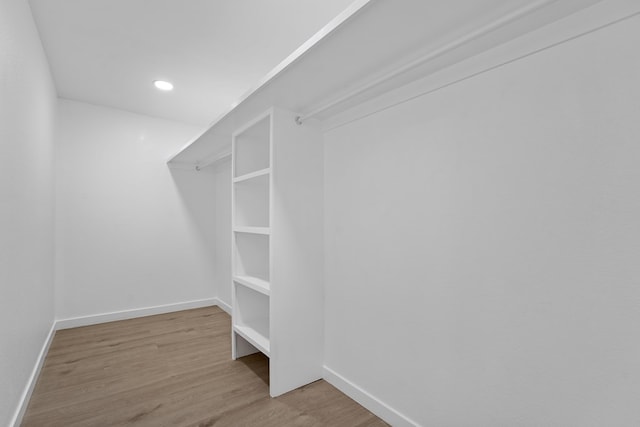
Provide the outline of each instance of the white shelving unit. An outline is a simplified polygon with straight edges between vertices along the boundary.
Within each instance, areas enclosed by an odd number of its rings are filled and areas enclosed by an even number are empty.
[[[232,332],[232,357],[236,359],[260,351],[270,358],[270,394],[276,396],[322,377],[322,296],[322,161],[322,148],[319,129],[313,126],[298,126],[293,113],[273,108],[260,115],[232,135]]]
[[[270,255],[271,131],[271,115],[264,115],[235,133],[232,138],[232,220],[233,224],[232,249],[233,286],[232,291],[233,328],[232,335],[232,355],[234,359],[259,351],[270,357]]]

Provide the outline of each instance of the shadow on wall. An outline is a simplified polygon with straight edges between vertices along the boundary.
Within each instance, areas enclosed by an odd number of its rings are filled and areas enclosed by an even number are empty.
[[[204,261],[213,269],[216,285],[217,297],[227,305],[231,305],[231,163],[230,158],[225,158],[199,171],[172,169],[171,174],[183,206],[195,228],[194,232],[202,239],[202,245],[208,258]]]
[[[200,243],[204,252],[211,259],[215,259],[215,201],[216,197],[215,190],[215,174],[212,168],[205,168],[199,171],[172,169],[170,171],[177,192],[182,202],[182,207],[186,212],[191,220],[190,223],[194,228],[195,235],[199,236]]]

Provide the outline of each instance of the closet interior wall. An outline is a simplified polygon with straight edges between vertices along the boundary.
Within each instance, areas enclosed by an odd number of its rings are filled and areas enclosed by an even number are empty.
[[[217,297],[224,309],[229,312],[231,311],[231,291],[232,287],[231,264],[231,155],[218,161],[209,167],[214,175],[215,185],[215,199],[214,203],[215,215],[215,257],[214,262],[215,288],[217,293]]]
[[[53,181],[54,147],[53,135],[55,124],[56,92],[28,3],[21,0],[3,0],[0,4],[0,425],[11,425],[19,416],[22,404],[35,377],[39,355],[44,352],[43,345],[51,335],[54,316],[53,296],[54,244],[53,226],[54,216],[54,190]]]
[[[127,311],[142,314],[149,307],[173,306],[175,310],[186,308],[195,300],[210,305],[216,295],[214,267],[211,261],[215,256],[215,191],[213,171],[205,169],[200,172],[167,169],[162,160],[199,129],[190,125],[69,100],[59,100],[56,138],[56,318],[68,325],[78,326],[72,322],[106,321]]]
[[[418,98],[361,117],[325,133],[325,377],[371,402],[372,396],[406,417],[397,424],[486,426],[597,425],[633,426],[640,421],[640,343],[638,339],[640,256],[640,174],[639,113],[640,85],[640,56],[636,53],[640,30],[640,16],[635,16]]]

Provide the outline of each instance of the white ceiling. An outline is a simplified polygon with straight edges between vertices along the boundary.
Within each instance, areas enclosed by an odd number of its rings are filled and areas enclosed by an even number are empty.
[[[206,125],[223,113],[248,90],[281,61],[346,8],[354,0],[58,0],[29,0],[51,68],[59,97],[66,98],[199,125]],[[175,90],[171,92],[160,92],[151,85],[156,78],[174,82]]]

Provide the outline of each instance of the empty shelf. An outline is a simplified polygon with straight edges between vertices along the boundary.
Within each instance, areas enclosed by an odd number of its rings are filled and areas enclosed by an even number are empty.
[[[270,283],[267,281],[256,277],[248,276],[234,276],[233,279],[236,283],[243,285],[252,289],[265,295],[270,295]]]
[[[234,228],[234,232],[249,233],[254,234],[269,235],[270,233],[270,228],[268,227],[257,227],[243,226],[239,226]]]
[[[242,175],[233,179],[233,182],[236,183],[249,180],[255,178],[265,175],[269,174],[270,172],[270,168],[265,168],[260,170]]]
[[[263,353],[268,356],[270,355],[270,344],[269,340],[266,336],[265,337],[266,333],[262,333],[252,327],[244,325],[234,325],[233,329],[237,333],[259,350]]]

